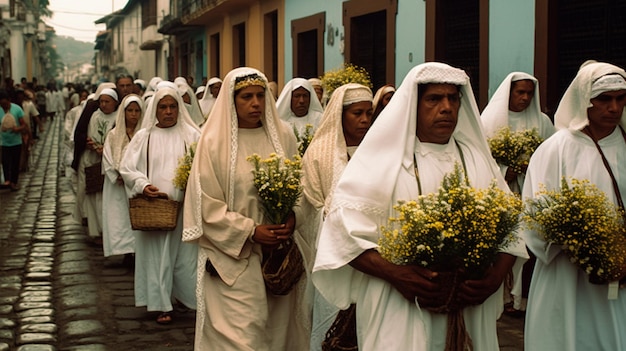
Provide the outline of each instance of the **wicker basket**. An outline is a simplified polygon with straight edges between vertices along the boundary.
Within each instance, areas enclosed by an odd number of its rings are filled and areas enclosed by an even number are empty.
[[[103,191],[104,178],[105,177],[102,173],[102,163],[100,162],[91,166],[85,167],[85,194],[91,194]]]
[[[168,231],[172,230],[176,227],[178,219],[178,212],[180,207],[180,203],[176,201],[168,199],[167,194],[161,193],[159,197],[150,197],[140,194],[129,200],[129,211],[132,230],[153,231]]]
[[[304,271],[303,259],[297,244],[290,239],[285,241],[282,245],[274,249],[270,252],[269,256],[263,263],[262,268],[262,272],[266,287],[269,292],[275,295],[285,295],[289,293],[293,287],[300,279]]]

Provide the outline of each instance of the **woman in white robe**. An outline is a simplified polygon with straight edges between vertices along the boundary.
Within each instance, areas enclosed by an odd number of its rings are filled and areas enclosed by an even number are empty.
[[[150,115],[144,115],[152,124],[136,133],[128,146],[121,163],[120,170],[130,198],[138,194],[153,196],[160,192],[168,195],[169,199],[182,202],[184,198],[184,191],[175,187],[173,181],[179,160],[199,137],[199,130],[191,120],[182,100],[175,89],[164,87],[159,89],[151,99],[154,106]],[[173,231],[138,232],[135,238],[135,306],[146,306],[148,311],[162,311],[157,317],[157,323],[166,324],[172,322],[173,298],[189,308],[195,308],[196,271],[197,245],[181,242],[183,214],[179,213],[178,224]]]
[[[321,120],[324,110],[311,84],[308,80],[301,78],[294,78],[288,82],[282,90],[280,95],[276,103],[277,111],[281,119],[289,123],[301,135],[303,135],[306,125],[311,124],[315,132]],[[294,106],[293,93],[300,88],[305,89],[309,96],[309,105],[305,115],[299,116],[293,110]]]
[[[117,92],[111,88],[106,88],[101,91],[100,96],[95,97],[99,102],[100,108],[94,113],[89,122],[87,134],[87,143],[85,151],[81,155],[78,171],[80,183],[81,178],[85,180],[85,168],[95,165],[102,162],[103,147],[108,133],[113,127],[116,116],[116,112],[119,104]],[[83,204],[84,214],[87,219],[88,234],[97,246],[102,244],[102,227],[103,223],[102,218],[102,190],[94,193],[84,194],[84,200]],[[78,187],[79,191],[85,191],[84,187]]]
[[[332,192],[351,156],[353,156],[361,140],[350,138],[356,133],[362,139],[372,122],[372,93],[369,88],[359,84],[349,83],[336,89],[325,110],[319,127],[303,158],[303,193],[306,201],[313,209],[309,215],[302,231],[309,234],[304,236],[311,241],[311,246],[316,247],[317,235],[324,217],[329,209],[332,198]],[[313,315],[311,337],[311,350],[321,350],[321,346],[326,334],[336,317],[339,309],[326,301],[319,293],[314,292]],[[357,124],[344,124],[344,119],[359,119]],[[312,270],[313,263],[311,261],[306,270]],[[352,115],[348,117],[343,117],[347,113]]]
[[[202,99],[201,98],[198,102],[205,121],[208,117],[215,103],[218,96],[214,96],[214,91],[219,91],[219,89],[212,89],[212,85],[213,86],[219,85],[221,88],[222,80],[216,77],[211,77],[208,81],[205,88],[205,92]]]
[[[446,343],[447,315],[432,313],[420,307],[416,300],[426,298],[415,293],[415,300],[410,300],[401,293],[398,285],[393,285],[381,276],[400,284],[392,274],[407,274],[415,285],[405,287],[403,293],[437,288],[436,284],[428,283],[427,276],[432,278],[434,273],[417,267],[397,266],[383,260],[377,252],[380,226],[393,214],[392,207],[397,201],[415,199],[419,194],[415,166],[418,170],[423,195],[437,191],[442,179],[461,160],[460,147],[467,170],[467,175],[472,186],[486,189],[495,178],[500,189],[509,190],[491,156],[478,120],[479,114],[467,75],[461,70],[439,63],[426,63],[414,67],[407,75],[391,101],[370,129],[338,181],[330,208],[319,237],[316,259],[312,277],[315,286],[325,298],[339,308],[343,309],[356,302],[357,334],[360,350],[443,350]],[[472,299],[486,299],[474,306],[464,307],[463,314],[466,328],[476,350],[497,351],[498,347],[496,321],[502,310],[502,288],[498,281],[514,261],[514,256],[527,257],[523,242],[519,241],[499,254],[493,270],[489,270],[482,280],[464,282],[459,286],[462,291],[480,286],[479,293]],[[456,126],[447,144],[422,142],[417,138],[419,87],[430,88],[425,84],[452,85],[457,86],[461,97]],[[364,258],[381,264],[378,269],[390,270],[375,276],[356,269],[352,265],[365,266]],[[451,98],[441,97],[449,103]]]
[[[297,205],[284,224],[267,224],[253,179],[253,165],[245,159],[255,152],[264,158],[273,153],[290,159],[298,153],[294,133],[277,116],[274,102],[267,89],[268,82],[264,75],[256,69],[241,67],[228,73],[206,124],[212,127],[203,129],[190,175],[185,202],[185,226],[183,240],[196,242],[199,246],[198,261],[198,307],[196,327],[195,349],[276,351],[308,350],[310,327],[310,304],[305,300],[306,276],[302,277],[287,295],[277,296],[266,291],[261,269],[264,252],[292,236],[306,259],[311,259],[307,252],[307,244],[293,227],[304,218]]]
[[[581,68],[561,99],[555,115],[555,123],[558,131],[540,146],[531,159],[528,169],[523,194],[523,198],[533,198],[543,185],[548,190],[560,189],[561,177],[587,179],[605,193],[614,203],[618,203],[609,173],[604,165],[600,154],[587,130],[594,130],[599,145],[614,175],[623,201],[626,201],[626,140],[623,129],[626,125],[624,107],[626,96],[626,72],[621,68],[605,63],[590,63]],[[535,231],[525,230],[524,235],[528,247],[537,257],[528,300],[525,329],[525,349],[531,351],[622,350],[626,350],[626,290],[618,287],[618,282],[601,285],[590,284],[587,273],[573,265],[558,245],[549,245]],[[612,105],[604,111],[600,118],[594,120],[589,117],[603,102],[598,103],[593,99],[600,95]],[[601,135],[597,134],[598,126],[613,127]],[[609,289],[617,290],[617,298],[609,298]],[[603,85],[604,77],[608,77],[614,83]]]
[[[128,255],[135,253],[135,237],[136,231],[132,230],[130,222],[128,200],[123,180],[119,172],[121,160],[128,145],[141,125],[143,102],[139,96],[134,94],[129,94],[122,101],[118,110],[114,128],[109,133],[104,145],[102,164],[105,179],[103,193],[103,249],[105,258],[114,255],[125,255],[125,263],[130,264]]]

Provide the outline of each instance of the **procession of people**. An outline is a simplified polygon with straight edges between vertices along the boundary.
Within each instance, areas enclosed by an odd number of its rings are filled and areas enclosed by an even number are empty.
[[[397,87],[391,83],[375,88],[356,81],[328,89],[323,77],[294,77],[280,91],[257,68],[239,67],[196,88],[184,76],[170,81],[155,76],[146,83],[127,74],[100,84],[93,93],[72,87],[64,109],[53,85],[43,93],[27,90],[15,95],[0,90],[3,189],[19,190],[19,172],[28,170],[28,148],[46,125],[46,118],[64,117],[64,169],[76,192],[75,220],[83,223],[90,243],[103,249],[104,257],[121,255],[134,273],[136,306],[144,306],[158,324],[176,323],[175,307],[196,310],[195,350],[499,350],[496,323],[503,313],[525,319],[525,350],[626,350],[626,235],[623,204],[626,199],[626,71],[614,65],[590,60],[584,63],[564,95],[552,120],[541,110],[538,79],[526,72],[510,72],[480,113],[469,77],[462,69],[433,61],[414,66]],[[583,199],[597,193],[615,232],[598,229],[599,217]],[[139,202],[153,223],[172,217],[169,226],[142,227],[137,222]],[[557,203],[562,197],[581,190],[581,203]],[[555,224],[542,219],[552,213],[562,213]],[[555,239],[564,230],[565,242]],[[272,211],[282,207],[281,217]]]

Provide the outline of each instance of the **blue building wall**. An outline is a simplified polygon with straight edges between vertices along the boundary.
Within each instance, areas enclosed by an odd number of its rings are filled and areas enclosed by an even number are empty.
[[[491,97],[502,81],[510,72],[519,71],[534,74],[535,7],[535,0],[520,0],[510,1],[490,0],[489,45],[489,97]]]
[[[425,1],[398,0],[398,12],[396,18],[396,69],[395,76],[396,86],[399,86],[410,69],[419,64],[424,62],[425,54],[425,34],[426,30],[425,21]]]

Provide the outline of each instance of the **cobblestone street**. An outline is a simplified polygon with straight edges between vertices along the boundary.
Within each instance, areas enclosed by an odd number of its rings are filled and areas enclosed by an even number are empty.
[[[87,236],[83,226],[72,219],[75,196],[69,179],[62,174],[60,163],[63,148],[62,121],[58,119],[46,124],[46,130],[33,149],[33,169],[20,175],[20,191],[0,190],[0,351],[107,350],[161,350],[176,351],[193,350],[195,311],[174,310],[174,323],[165,327],[155,322],[156,314],[146,312],[145,307],[134,307],[133,284],[133,271],[123,266],[121,255],[104,259],[101,247],[93,246]],[[523,320],[504,316],[498,323],[501,349],[512,351],[523,350]]]

